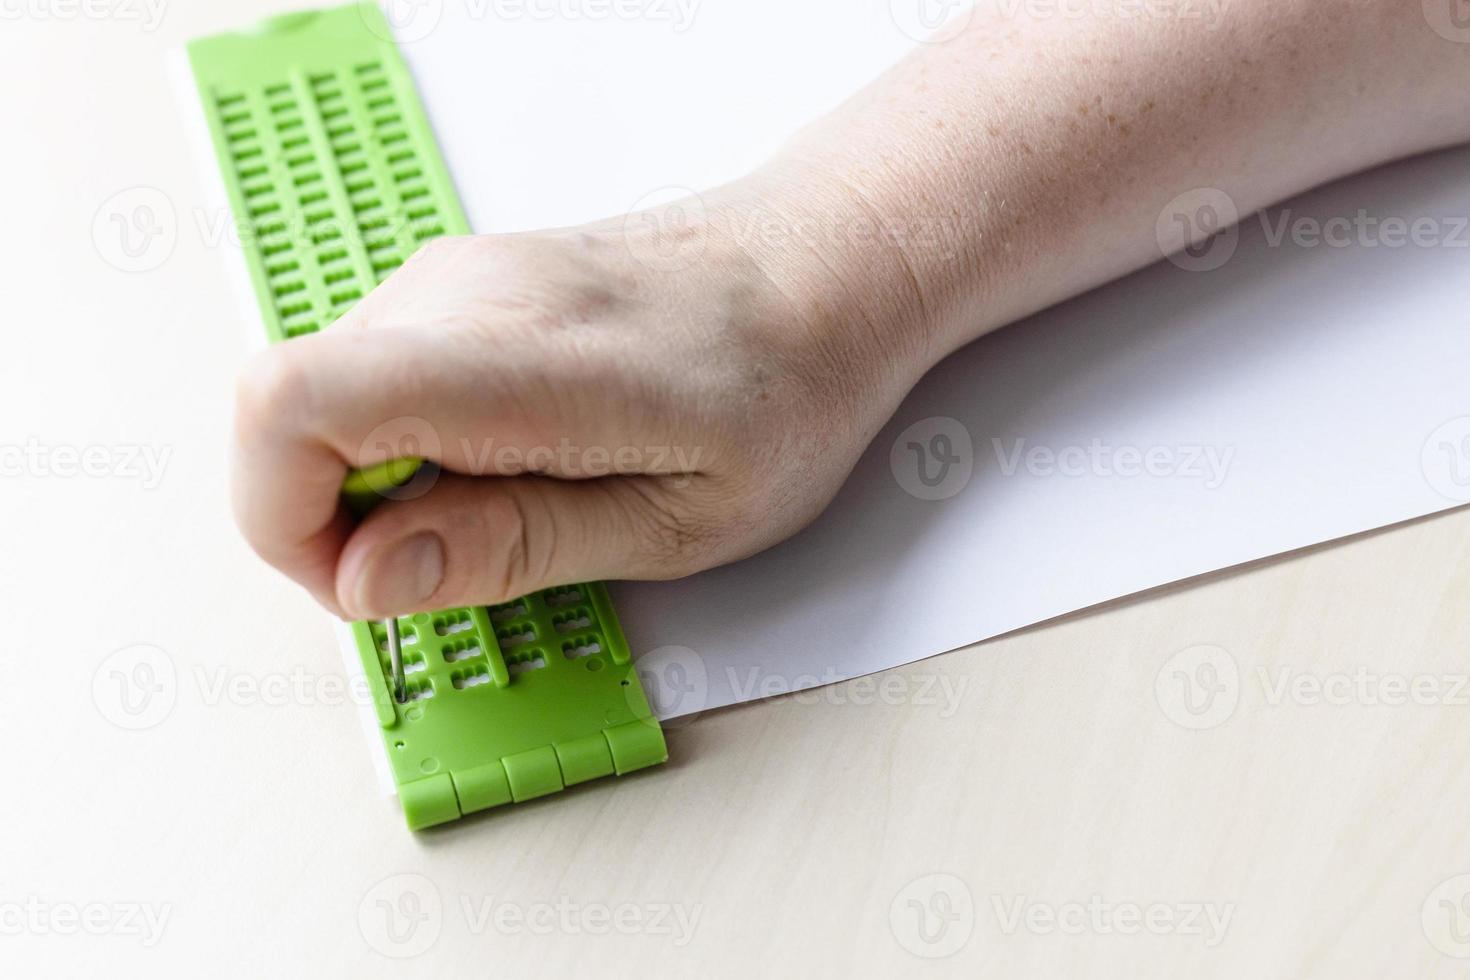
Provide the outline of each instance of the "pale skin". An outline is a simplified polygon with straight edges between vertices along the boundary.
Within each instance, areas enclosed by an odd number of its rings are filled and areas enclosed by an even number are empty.
[[[1026,17],[1024,5],[981,5],[959,36],[922,48],[793,140],[762,170],[700,196],[704,220],[671,230],[669,211],[542,233],[441,239],[430,244],[328,331],[270,349],[250,364],[239,384],[234,458],[236,519],[254,549],[340,617],[358,619],[501,601],[550,585],[609,578],[659,579],[683,576],[756,553],[793,534],[821,512],[906,393],[935,362],[982,334],[1161,258],[1155,222],[1176,195],[1202,186],[1226,193],[1242,215],[1327,180],[1397,158],[1470,140],[1470,47],[1432,31],[1419,0],[1228,0],[1213,17]],[[403,444],[426,449],[443,470],[426,493],[385,503],[358,524],[338,502],[348,468],[378,462]]]

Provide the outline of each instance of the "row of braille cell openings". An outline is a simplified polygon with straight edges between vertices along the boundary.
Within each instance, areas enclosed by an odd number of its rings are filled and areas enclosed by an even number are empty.
[[[496,637],[503,655],[511,666],[537,661],[536,666],[544,666],[537,629],[533,622],[509,624],[496,629]],[[586,610],[575,610],[553,621],[557,632],[566,638],[561,644],[562,653],[568,659],[576,659],[602,653],[601,637],[587,631],[573,637],[573,632],[590,630],[594,623]],[[478,657],[483,653],[478,640],[473,637],[450,639],[440,647],[445,662],[454,663]],[[436,618],[435,629],[440,635],[449,637],[467,631],[472,625],[467,612],[457,610]]]
[[[368,63],[354,68],[361,118],[356,118],[344,88],[349,82],[335,73],[318,73],[309,79],[362,241],[377,283],[393,272],[419,243],[444,233],[438,207],[433,201],[390,84],[380,63]]]
[[[483,656],[484,651],[477,636],[463,636],[473,630],[473,622],[468,610],[456,609],[437,614],[431,622],[437,636],[446,638],[440,643],[440,651],[446,663],[455,663]],[[497,630],[497,638],[507,658],[520,657],[520,651],[505,650],[536,641],[536,632],[533,623]],[[403,626],[401,636],[406,649],[418,643],[418,632],[413,626]],[[379,638],[378,643],[380,652],[386,652],[386,638]]]
[[[354,71],[365,108],[372,126],[373,138],[384,155],[384,165],[395,189],[402,213],[415,245],[444,233],[440,213],[411,142],[406,122],[381,63],[372,62],[356,66]]]
[[[544,590],[541,597],[548,607],[558,609],[569,605],[584,603],[585,597],[579,586],[565,586]],[[489,607],[489,614],[492,621],[498,624],[508,623],[512,620],[526,618],[531,614],[527,598],[521,598],[505,604]]]
[[[388,277],[407,257],[398,237],[392,218],[384,207],[373,176],[373,159],[377,152],[376,148],[364,145],[364,138],[349,106],[342,81],[336,72],[314,74],[309,79],[313,98],[323,122],[324,132],[352,212],[350,224],[367,252],[372,269],[373,285]],[[333,318],[341,315],[361,295],[360,291],[341,305],[334,302],[330,311]]]
[[[464,645],[457,644],[446,647],[443,652],[446,661],[457,666],[449,675],[450,685],[457,690],[488,684],[491,678],[488,663],[477,643],[471,641]],[[436,684],[432,676],[414,676],[425,673],[427,666],[422,655],[412,655],[405,653],[405,668],[408,679],[406,690],[409,701],[425,700],[434,696]],[[514,676],[546,667],[545,653],[538,647],[532,647],[507,650],[502,653],[509,673]],[[562,653],[567,660],[585,659],[590,669],[601,669],[601,660],[591,659],[603,651],[599,639],[592,635],[584,635],[562,644]]]
[[[262,95],[269,128],[258,122],[244,93],[223,94],[217,100],[223,132],[229,146],[245,210],[241,232],[257,243],[276,315],[287,338],[314,332],[362,297],[348,250],[341,245],[342,230],[334,226],[324,180],[291,85],[281,83],[264,88]],[[312,298],[309,279],[319,279],[325,295],[327,309],[319,312]],[[312,248],[318,248],[312,268],[302,267]],[[272,173],[270,149],[276,151],[280,170]],[[267,135],[274,138],[274,147],[267,144]]]

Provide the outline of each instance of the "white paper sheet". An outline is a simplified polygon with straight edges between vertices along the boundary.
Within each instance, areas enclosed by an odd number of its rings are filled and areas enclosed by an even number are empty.
[[[1335,184],[1243,223],[1236,255],[1221,269],[1199,274],[1164,263],[984,339],[947,361],[920,385],[872,446],[829,511],[798,537],[748,561],[673,583],[617,585],[614,596],[652,697],[665,718],[895,666],[1149,587],[1445,509],[1470,497],[1470,233],[1470,152],[1456,150]],[[495,19],[484,4],[430,3],[435,30],[400,20],[400,36],[475,229],[516,230],[620,214],[664,185],[706,186],[734,177],[768,156],[796,126],[839,101],[911,46],[884,2],[704,0],[682,33],[673,20]],[[1434,246],[1307,246],[1270,240],[1282,219],[1357,217],[1361,209],[1371,218],[1435,216]],[[914,442],[927,452],[940,432],[974,448],[969,480],[961,463],[939,490],[963,489],[944,500],[919,499]],[[1049,471],[1037,447],[1060,454],[1077,475]],[[910,426],[935,417],[955,419],[898,439]],[[1162,476],[1119,476],[1148,460]]]

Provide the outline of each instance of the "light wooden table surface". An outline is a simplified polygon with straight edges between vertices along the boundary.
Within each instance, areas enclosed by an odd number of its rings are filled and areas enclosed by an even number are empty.
[[[1470,512],[1463,511],[1167,589],[898,670],[878,688],[865,681],[711,714],[671,729],[668,766],[411,836],[379,789],[327,620],[248,553],[228,521],[224,464],[231,377],[248,347],[233,301],[159,55],[185,38],[246,20],[276,4],[171,4],[154,30],[123,15],[152,8],[118,1],[102,19],[43,4],[0,26],[3,217],[0,312],[10,344],[0,367],[0,445],[35,447],[0,483],[7,682],[0,685],[7,787],[0,795],[0,973],[6,976],[557,976],[926,974],[1007,977],[1455,977],[1469,974],[1470,871]],[[92,232],[116,194],[142,185],[162,193],[174,216],[167,260],[125,274]],[[65,475],[70,452],[95,460],[95,475]]]

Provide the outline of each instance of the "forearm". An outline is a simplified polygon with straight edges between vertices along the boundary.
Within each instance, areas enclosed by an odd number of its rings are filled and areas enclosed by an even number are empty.
[[[1242,216],[1300,190],[1394,158],[1470,139],[1470,47],[1435,34],[1414,0],[1226,0],[1209,16],[1180,16],[1207,4],[1172,4],[1173,16],[1025,18],[1026,3],[982,2],[966,30],[949,41],[924,46],[834,113],[808,128],[756,180],[763,209],[809,231],[779,240],[750,233],[749,207],[734,209],[746,223],[744,243],[810,319],[869,334],[863,341],[913,365],[895,370],[904,379],[977,336],[1162,257],[1155,224],[1169,201],[1192,188],[1207,187],[1226,193]]]
[[[1158,217],[1181,192],[1205,186],[1227,193],[1241,215],[1297,190],[1378,162],[1470,137],[1470,45],[1449,42],[1428,28],[1418,0],[1064,0],[1114,6],[1222,3],[1215,23],[1196,18],[1061,16],[1038,22],[979,13],[963,36],[924,48],[797,139],[765,169],[691,201],[586,227],[520,235],[439,238],[355,306],[337,327],[262,353],[242,380],[237,416],[235,502],[241,526],[258,551],[336,611],[357,619],[505,600],[552,585],[611,577],[679,576],[747,556],[788,536],[819,514],[910,386],[940,357],[978,335],[1160,257]],[[394,501],[353,526],[337,500],[347,467],[373,465],[407,443],[441,465],[439,481],[418,498]],[[984,0],[1020,10],[1043,0]],[[586,447],[583,453],[545,453],[549,446]],[[618,469],[589,462],[595,448]]]

